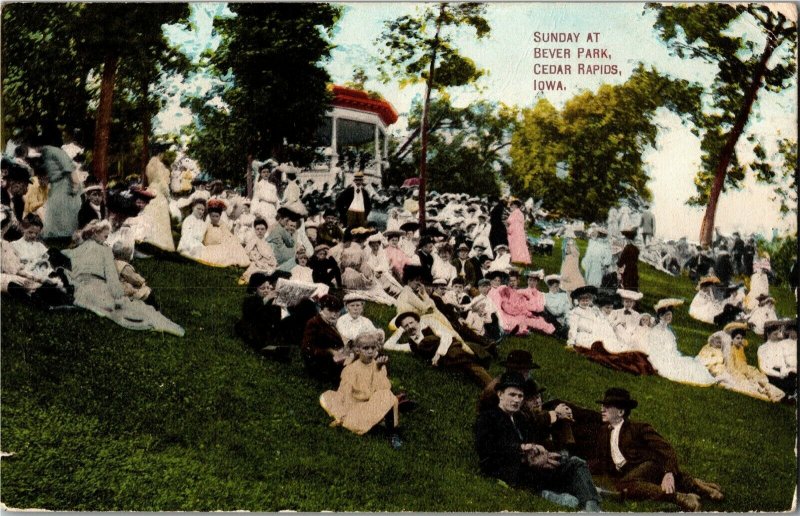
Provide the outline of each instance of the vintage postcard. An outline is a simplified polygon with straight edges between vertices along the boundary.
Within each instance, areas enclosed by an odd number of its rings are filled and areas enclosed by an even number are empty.
[[[288,3],[56,3],[11,1],[2,3],[2,250],[1,254],[2,510],[92,511],[637,512],[783,512],[797,509],[797,6],[793,3],[494,2]]]

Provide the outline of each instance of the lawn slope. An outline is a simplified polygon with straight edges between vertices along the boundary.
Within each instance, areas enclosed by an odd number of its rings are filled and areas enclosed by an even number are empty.
[[[288,365],[266,360],[246,350],[232,333],[245,289],[236,285],[237,271],[169,261],[139,260],[135,265],[156,291],[163,312],[188,330],[184,338],[126,330],[85,311],[41,312],[4,298],[2,306],[2,450],[15,453],[2,461],[2,501],[10,507],[37,507],[58,510],[235,510],[270,511],[289,509],[304,511],[547,511],[559,508],[527,492],[509,489],[479,474],[471,436],[477,387],[459,376],[437,370],[407,355],[391,354],[390,375],[421,407],[403,419],[405,447],[394,452],[381,435],[358,437],[340,428],[332,429],[317,401],[323,387],[303,375],[298,356]],[[550,395],[593,407],[608,386],[627,387],[641,404],[632,417],[650,422],[673,443],[687,472],[723,485],[728,499],[703,506],[718,511],[788,511],[796,481],[794,408],[760,401],[720,389],[684,386],[656,377],[638,377],[609,370],[566,350],[560,341],[539,335],[505,340],[501,354],[513,348],[529,349],[542,368],[535,373]],[[684,297],[689,301],[695,290],[686,278],[670,278],[642,264],[643,302],[650,307],[660,297]],[[696,354],[713,328],[689,319],[685,308],[676,313],[675,329],[683,352]],[[605,503],[607,511],[670,511],[664,503]],[[551,257],[535,257],[534,266],[557,273],[561,255],[558,246]],[[780,313],[794,313],[793,298],[786,289],[774,289]],[[367,314],[383,325],[393,314],[384,307],[368,305]],[[747,357],[755,364],[755,335]]]

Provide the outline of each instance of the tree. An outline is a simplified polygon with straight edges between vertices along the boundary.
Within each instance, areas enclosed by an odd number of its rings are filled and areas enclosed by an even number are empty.
[[[3,109],[2,134],[4,141],[12,136],[12,132],[20,132],[14,137],[29,141],[44,128],[66,127],[72,130],[78,128],[91,133],[91,118],[87,113],[90,95],[86,88],[87,78],[93,63],[82,54],[79,28],[82,5],[73,3],[11,3],[2,8],[3,27],[1,84]]]
[[[504,150],[509,147],[516,122],[517,109],[480,100],[463,108],[453,107],[447,93],[431,101],[430,112],[428,167],[430,171],[429,189],[441,192],[461,192],[476,195],[499,195],[498,179],[509,166],[507,154]],[[415,175],[414,166],[408,161],[419,162],[421,146],[418,140],[406,140],[405,150],[396,151],[391,154],[391,168],[398,179]],[[421,125],[422,107],[421,102],[414,102],[408,115],[408,125],[412,133],[417,132]]]
[[[113,5],[109,4],[34,4],[11,4],[3,9],[3,78],[4,136],[8,136],[8,128],[22,128],[25,140],[42,131],[80,130],[90,140],[94,134],[92,169],[97,177],[105,182],[109,163],[110,133],[112,125],[120,132],[113,142],[117,150],[129,148],[134,138],[146,142],[149,137],[149,121],[159,107],[147,92],[160,73],[173,68],[180,60],[180,55],[170,48],[162,32],[162,24],[180,22],[188,13],[188,4]],[[118,113],[116,120],[111,116],[116,82]],[[143,128],[146,134],[131,133],[132,128]],[[94,87],[98,75],[100,75],[99,87]]]
[[[105,183],[108,176],[108,156],[116,80],[119,66],[126,67],[139,74],[139,89],[146,89],[159,61],[169,49],[162,26],[178,22],[188,16],[188,4],[172,3],[134,4],[113,4],[93,3],[84,5],[81,20],[85,27],[91,26],[92,30],[85,30],[82,52],[102,63],[101,81],[94,138],[92,168],[95,176]],[[140,91],[142,102],[147,102],[149,95]]]
[[[596,93],[585,91],[568,100],[560,112],[544,98],[531,109],[523,111],[523,118],[512,138],[511,156],[513,165],[507,178],[513,189],[521,195],[530,195],[542,200],[543,207],[563,215],[589,221],[604,221],[610,208],[622,200],[649,199],[651,194],[647,187],[648,175],[642,155],[647,149],[655,146],[658,132],[654,118],[659,108],[666,108],[682,116],[687,121],[694,121],[700,108],[700,88],[687,82],[666,78],[653,69],[647,70],[641,64],[622,85],[602,85]]]
[[[215,27],[222,36],[221,44],[209,61],[211,74],[221,81],[205,98],[188,100],[197,116],[198,129],[189,149],[208,172],[219,178],[240,178],[253,156],[268,156],[281,160],[288,150],[285,143],[310,146],[330,104],[330,94],[326,88],[331,78],[323,66],[330,56],[332,31],[340,16],[341,7],[328,4],[299,3],[295,4],[248,4],[228,4],[235,17],[215,19]]]
[[[376,42],[379,46],[382,55],[381,76],[384,83],[399,77],[401,85],[425,82],[425,91],[420,128],[421,139],[419,169],[420,184],[419,191],[419,210],[420,224],[425,226],[426,171],[428,138],[428,115],[432,90],[444,91],[448,87],[470,84],[482,76],[483,71],[478,69],[473,61],[459,54],[453,43],[455,29],[463,27],[474,28],[477,38],[481,39],[489,34],[491,28],[484,17],[485,7],[478,3],[463,3],[457,4],[439,3],[438,6],[427,6],[415,15],[406,15],[385,23],[384,31]]]
[[[698,193],[688,202],[695,205],[707,205],[700,233],[701,244],[708,245],[711,241],[719,196],[726,187],[739,188],[747,170],[755,167],[740,163],[736,151],[737,144],[744,133],[761,91],[779,92],[790,85],[796,74],[796,59],[797,27],[794,21],[767,6],[753,3],[743,4],[710,4],[668,6],[657,4],[647,5],[658,14],[654,25],[661,38],[677,56],[698,59],[717,65],[717,72],[713,83],[709,89],[711,99],[706,113],[699,121],[699,129],[702,133],[702,164],[695,181]],[[748,40],[736,27],[737,22],[744,22],[758,30],[762,37],[761,41]]]

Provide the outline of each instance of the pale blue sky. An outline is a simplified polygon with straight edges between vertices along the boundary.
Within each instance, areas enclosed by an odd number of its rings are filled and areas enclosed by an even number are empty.
[[[463,88],[451,92],[457,104],[463,105],[480,98],[526,107],[532,106],[543,95],[558,107],[583,89],[595,90],[602,83],[619,83],[624,81],[639,61],[674,76],[707,84],[713,79],[714,66],[698,61],[688,61],[671,56],[652,28],[654,16],[639,3],[493,3],[487,7],[487,17],[492,29],[490,36],[478,42],[467,29],[456,35],[457,48],[490,73],[479,82],[479,89]],[[696,239],[703,211],[684,207],[683,203],[694,191],[692,180],[700,161],[699,141],[675,116],[665,112],[657,117],[661,128],[657,148],[646,154],[659,236],[666,238],[687,237]],[[405,133],[404,113],[408,110],[414,97],[423,94],[421,84],[400,89],[398,83],[382,84],[375,79],[374,64],[377,54],[375,40],[381,33],[384,21],[423,8],[417,3],[358,3],[346,5],[333,39],[336,46],[326,66],[335,84],[350,80],[356,66],[364,67],[372,78],[366,86],[383,94],[401,114],[401,120],[392,128],[399,136]],[[773,227],[796,230],[796,217],[780,219],[775,206],[769,199],[769,189],[749,181],[742,191],[722,194],[717,220],[724,233],[739,230],[771,233]],[[786,137],[797,137],[796,80],[793,86],[779,95],[762,92],[751,125],[752,131],[774,141],[777,132]],[[219,39],[212,35],[211,22],[213,15],[226,12],[225,4],[194,4],[192,32],[168,27],[168,36],[192,56],[216,47]],[[579,62],[594,64],[615,63],[623,73],[615,76],[534,76],[533,67],[537,63],[570,64],[574,72]],[[533,43],[533,34],[537,32],[579,32],[582,44]],[[189,112],[178,108],[174,100],[160,118],[160,127],[169,130],[190,122]],[[571,48],[571,60],[538,60],[533,57],[534,47]],[[579,60],[576,55],[578,46],[606,48],[612,60]],[[200,77],[173,85],[172,90],[201,91],[209,86],[208,78]],[[533,84],[536,79],[561,80],[567,91],[535,91]],[[736,28],[737,33],[751,35],[759,48],[764,39],[744,20]],[[600,44],[584,44],[588,32],[600,32]],[[742,141],[738,149],[743,157],[749,154],[749,145]],[[780,9],[792,14],[794,7],[785,3]]]

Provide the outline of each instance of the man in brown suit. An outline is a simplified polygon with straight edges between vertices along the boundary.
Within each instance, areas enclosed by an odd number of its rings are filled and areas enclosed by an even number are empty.
[[[696,511],[700,509],[700,494],[712,500],[722,500],[723,496],[719,485],[705,482],[681,472],[676,454],[672,446],[647,423],[633,422],[629,420],[630,411],[638,405],[627,390],[620,388],[611,388],[606,391],[604,399],[598,401],[602,406],[601,415],[604,423],[597,435],[596,455],[589,465],[593,475],[610,477],[616,488],[625,497],[632,499],[649,499],[674,503],[685,511]],[[602,478],[597,483],[602,484]]]

